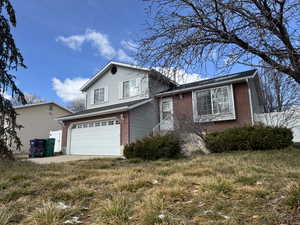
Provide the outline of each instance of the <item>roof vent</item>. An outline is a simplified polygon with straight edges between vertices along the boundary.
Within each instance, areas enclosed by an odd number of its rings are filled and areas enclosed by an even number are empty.
[[[111,73],[114,74],[118,73],[117,72],[117,68],[114,64],[111,69]]]

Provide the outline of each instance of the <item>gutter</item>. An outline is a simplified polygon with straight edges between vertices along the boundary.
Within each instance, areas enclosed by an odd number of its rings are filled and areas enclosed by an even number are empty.
[[[245,80],[246,81],[251,78],[253,78],[257,75],[256,71],[252,76],[249,76],[237,79],[227,80],[229,81],[218,82],[210,84],[204,85],[200,85],[192,87],[182,89],[171,91],[160,93],[154,96],[159,97],[163,97],[179,93],[191,91],[201,88],[206,88],[213,87],[217,85],[230,84],[234,82],[243,81]]]
[[[103,115],[128,111],[135,108],[152,101],[152,99],[148,99],[148,100],[135,104],[131,106],[126,106],[113,109],[106,110],[95,112],[84,114],[71,116],[65,117],[55,118],[55,120],[59,121],[63,121],[77,119],[88,117]]]

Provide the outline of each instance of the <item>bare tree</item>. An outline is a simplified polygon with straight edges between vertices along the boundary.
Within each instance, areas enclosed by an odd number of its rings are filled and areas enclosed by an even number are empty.
[[[292,128],[299,126],[300,112],[300,85],[293,79],[289,76],[281,73],[273,69],[263,68],[260,72],[260,82],[262,97],[264,101],[264,109],[265,113],[259,114],[256,115],[256,121],[261,122],[267,125],[276,127],[281,126]]]
[[[85,100],[83,99],[76,99],[70,102],[69,103],[67,106],[67,108],[74,112],[79,112],[85,110],[86,106],[85,105]]]
[[[26,93],[24,94],[25,98],[25,99],[27,103],[25,104],[35,104],[44,102],[46,101],[41,98],[33,94]],[[14,98],[11,99],[12,105],[15,106],[23,105],[18,99],[14,97]]]
[[[291,77],[281,73],[273,69],[263,68],[260,73],[260,82],[264,101],[265,112],[267,113],[276,112],[280,112],[285,111],[294,107],[300,105],[300,85],[291,78]]]
[[[145,37],[141,39],[138,55],[139,60],[143,63],[147,63],[151,62],[152,66],[165,68],[178,68],[188,70],[189,67],[197,67],[200,65],[206,65],[207,62],[215,62],[218,68],[228,68],[237,63],[254,66],[261,66],[260,60],[264,61],[272,68],[291,77],[300,84],[300,31],[299,27],[300,17],[300,0],[231,0],[227,1],[223,0],[143,0],[149,3],[148,17],[150,18],[148,22],[148,27],[145,33]]]

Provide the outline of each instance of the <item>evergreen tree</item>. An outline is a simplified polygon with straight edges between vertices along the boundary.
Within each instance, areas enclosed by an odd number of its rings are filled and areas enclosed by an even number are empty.
[[[26,101],[23,94],[15,83],[15,77],[11,72],[16,70],[20,67],[26,68],[23,62],[23,58],[19,50],[16,46],[14,39],[11,33],[11,27],[16,27],[16,19],[15,12],[12,5],[9,0],[0,0],[0,159],[13,159],[13,150],[17,150],[21,147],[21,142],[17,135],[17,130],[22,127],[16,123],[16,119],[17,115],[11,103],[10,98],[16,98],[25,105]]]

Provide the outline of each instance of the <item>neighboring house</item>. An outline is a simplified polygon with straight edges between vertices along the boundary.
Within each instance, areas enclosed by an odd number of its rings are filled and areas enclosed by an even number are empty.
[[[21,148],[22,152],[28,152],[30,145],[30,140],[37,138],[48,138],[50,131],[58,130],[62,130],[62,125],[55,118],[63,116],[73,113],[71,111],[53,102],[42,102],[44,103],[31,104],[20,106],[16,106],[15,109],[18,115],[17,118],[17,123],[23,126],[23,127],[18,133],[21,140],[23,146]]]
[[[182,85],[178,85],[155,70],[114,62],[110,62],[84,85],[81,90],[86,94],[86,110],[57,119],[63,122],[62,148],[66,154],[101,155],[121,156],[124,145],[148,135],[154,130],[172,130],[181,119],[188,117],[194,124],[204,124],[208,130],[218,130],[230,127],[254,123],[254,113],[261,113],[263,109],[258,92],[259,82],[256,70],[252,70],[225,76]]]

